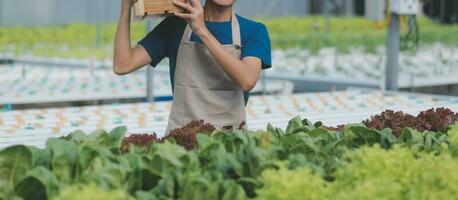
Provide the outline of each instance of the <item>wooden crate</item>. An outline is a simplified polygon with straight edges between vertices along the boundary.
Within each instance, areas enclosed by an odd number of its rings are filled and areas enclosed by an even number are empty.
[[[135,18],[140,19],[142,19],[149,16],[157,16],[176,13],[177,12],[183,12],[183,9],[182,9],[178,7],[173,4],[173,0],[137,0],[134,5],[134,12]],[[181,0],[184,1],[186,0]]]

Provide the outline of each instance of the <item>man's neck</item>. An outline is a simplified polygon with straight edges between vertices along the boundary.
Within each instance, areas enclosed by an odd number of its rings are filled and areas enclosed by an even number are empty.
[[[221,6],[215,4],[210,1],[207,1],[204,7],[205,16],[205,20],[207,21],[214,22],[223,22],[230,21],[232,17],[232,6],[227,7]]]

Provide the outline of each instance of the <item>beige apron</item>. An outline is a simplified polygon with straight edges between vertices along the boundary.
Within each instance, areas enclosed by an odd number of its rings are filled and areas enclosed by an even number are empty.
[[[178,52],[174,84],[174,96],[166,134],[175,129],[181,127],[194,120],[204,120],[220,128],[227,126],[238,127],[241,123],[246,121],[246,115],[243,91],[221,68],[209,51],[206,46],[201,44],[190,41],[192,33],[191,28],[187,25],[180,44]],[[241,40],[239,23],[234,13],[231,20],[233,44],[222,46],[233,56],[241,60]]]

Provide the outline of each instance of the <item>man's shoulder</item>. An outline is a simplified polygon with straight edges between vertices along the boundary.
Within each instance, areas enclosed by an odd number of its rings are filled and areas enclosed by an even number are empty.
[[[172,15],[165,18],[161,23],[164,27],[170,30],[179,30],[184,29],[186,25],[186,21],[176,16]]]
[[[241,16],[237,14],[237,18],[239,21],[240,26],[242,30],[246,30],[243,32],[252,33],[256,33],[261,30],[266,29],[266,27],[263,23]]]

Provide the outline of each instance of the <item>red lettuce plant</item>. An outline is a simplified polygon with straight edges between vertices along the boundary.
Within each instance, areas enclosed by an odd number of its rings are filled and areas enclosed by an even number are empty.
[[[433,131],[441,131],[448,126],[451,125],[457,121],[458,121],[458,114],[454,112],[449,109],[443,108],[439,108],[435,109],[430,109],[419,114],[418,117],[422,122],[423,129]]]
[[[129,151],[129,147],[131,143],[132,144],[138,147],[142,148],[146,148],[152,143],[161,142],[161,141],[154,132],[153,134],[133,134],[129,136],[124,138],[121,144],[121,152],[125,153]]]
[[[331,131],[335,131],[338,132],[343,131],[346,126],[347,125],[339,125],[335,127],[328,126],[324,126],[322,127]]]
[[[386,110],[380,114],[373,116],[369,119],[362,122],[368,127],[372,129],[381,130],[387,128],[391,128],[396,136],[398,136],[403,128],[408,127],[421,131],[424,131],[421,121],[417,117],[404,113],[400,111],[396,112],[391,110]]]
[[[387,110],[366,120],[361,123],[365,124],[369,128],[377,130],[382,130],[386,128],[390,128],[396,136],[400,136],[399,135],[403,128],[409,127],[421,132],[426,131],[442,131],[448,126],[458,121],[458,114],[449,109],[445,108],[439,108],[435,109],[431,109],[421,112],[418,116],[414,116],[398,111]],[[336,127],[324,127],[329,130],[338,132],[343,130],[345,127],[345,125],[340,125]]]
[[[202,120],[197,120],[189,123],[183,127],[181,128],[176,129],[170,132],[170,133],[165,139],[169,139],[173,138],[176,142],[177,144],[182,146],[188,150],[196,149],[197,143],[196,135],[200,133],[206,134],[210,134],[217,129],[210,123],[206,123]]]

